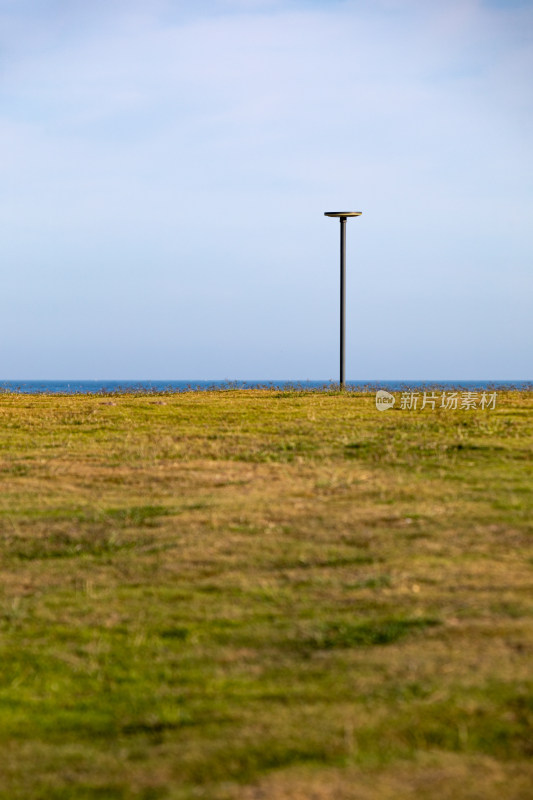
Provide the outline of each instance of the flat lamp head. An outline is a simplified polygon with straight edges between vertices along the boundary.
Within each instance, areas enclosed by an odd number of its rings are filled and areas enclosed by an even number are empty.
[[[342,212],[325,212],[324,216],[333,217],[354,217],[359,216],[363,213],[359,211],[346,211]]]

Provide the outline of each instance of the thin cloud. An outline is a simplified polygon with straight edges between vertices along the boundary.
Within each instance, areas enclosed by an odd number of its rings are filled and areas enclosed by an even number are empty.
[[[329,229],[319,227],[319,214],[330,204],[361,206],[366,213],[357,230],[360,258],[367,266],[359,284],[369,294],[379,272],[411,314],[422,299],[457,291],[484,319],[497,310],[501,293],[495,288],[479,310],[475,288],[489,271],[496,282],[505,274],[522,275],[530,255],[531,169],[531,7],[501,7],[479,2],[275,2],[147,3],[117,2],[55,2],[39,15],[32,3],[0,3],[5,42],[0,145],[11,157],[3,163],[0,209],[9,232],[2,245],[5,261],[19,264],[9,279],[16,308],[17,274],[30,286],[36,274],[53,276],[40,295],[56,302],[58,292],[84,316],[83,302],[64,274],[93,276],[105,283],[108,296],[127,299],[136,308],[155,286],[163,298],[187,295],[175,333],[194,324],[195,292],[214,322],[201,333],[208,339],[222,319],[216,297],[224,297],[238,317],[244,304],[268,298],[281,314],[280,329],[287,334],[308,324],[304,307],[320,309],[329,280]],[[313,321],[309,347],[318,351],[335,313],[334,305],[321,322]],[[248,320],[264,350],[272,333],[258,327],[258,311]],[[228,348],[241,334],[225,326]],[[36,299],[32,309],[36,327],[43,318]],[[314,375],[326,378],[324,355]],[[98,291],[83,293],[97,309]],[[212,361],[207,360],[204,377],[215,377]],[[373,345],[375,358],[383,357],[378,336]],[[127,326],[134,324],[127,312],[118,310]],[[301,286],[306,286],[306,304],[300,304]],[[409,290],[406,279],[424,291]],[[207,276],[211,295],[203,292]],[[291,372],[289,353],[284,374]]]

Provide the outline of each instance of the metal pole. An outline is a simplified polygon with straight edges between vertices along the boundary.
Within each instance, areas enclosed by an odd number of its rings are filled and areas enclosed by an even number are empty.
[[[346,217],[342,216],[340,218],[340,384],[341,388],[345,388],[345,345],[346,323]]]
[[[325,216],[334,217],[339,217],[340,225],[340,382],[341,388],[345,388],[345,340],[346,318],[346,222],[348,217],[355,217],[360,216],[362,212],[324,212]]]

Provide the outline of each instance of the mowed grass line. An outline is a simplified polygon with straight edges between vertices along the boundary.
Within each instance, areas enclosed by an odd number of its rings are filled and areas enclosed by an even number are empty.
[[[227,391],[97,396],[0,395],[0,798],[216,798],[339,798],[533,798],[532,686],[533,622],[531,508],[533,431],[531,391],[498,393],[496,410],[376,410],[373,395],[358,392]]]

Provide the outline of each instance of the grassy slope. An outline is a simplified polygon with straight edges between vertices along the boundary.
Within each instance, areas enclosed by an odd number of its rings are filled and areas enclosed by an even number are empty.
[[[0,395],[0,753],[0,798],[248,798],[418,798],[533,798],[532,686],[533,620],[531,526],[532,393],[499,394],[496,411],[377,411],[371,395],[258,391],[183,394],[57,397]]]

